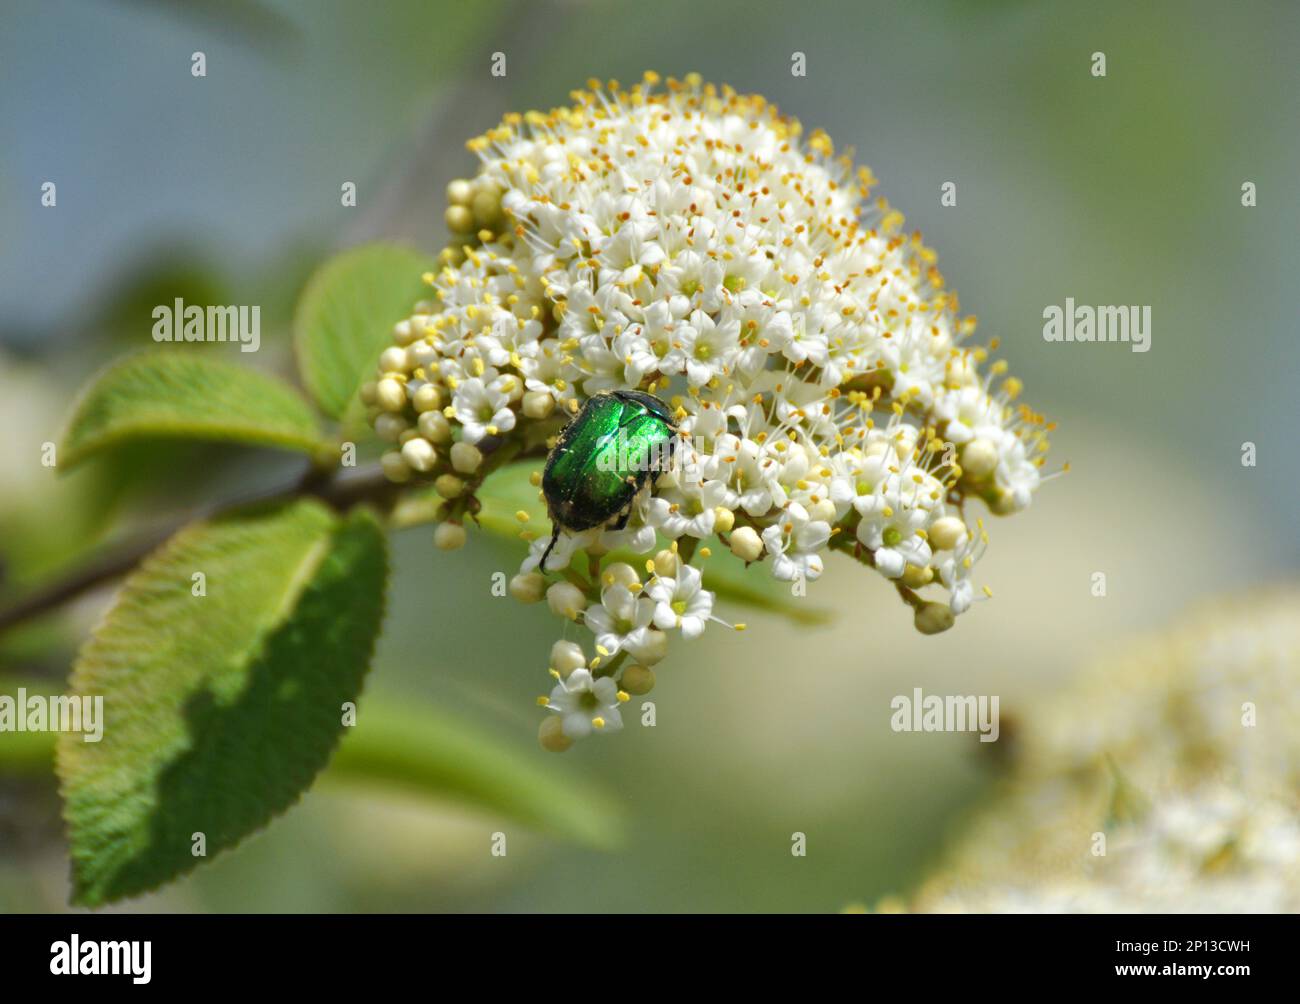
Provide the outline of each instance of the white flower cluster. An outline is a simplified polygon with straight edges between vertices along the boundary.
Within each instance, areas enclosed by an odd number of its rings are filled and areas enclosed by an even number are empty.
[[[1300,904],[1300,591],[1292,589],[1223,604],[1125,657],[1104,662],[1052,702],[1023,714],[1009,791],[971,828],[946,869],[923,887],[914,906],[922,911],[1029,912],[1298,912]]]
[[[894,582],[924,633],[942,631],[973,603],[973,567],[988,541],[982,523],[966,513],[972,497],[999,515],[1024,509],[1038,485],[1050,426],[1015,400],[1021,387],[981,348],[964,344],[971,331],[918,234],[904,235],[902,215],[870,195],[871,173],[838,156],[821,131],[808,135],[762,99],[703,84],[694,74],[679,82],[648,74],[639,85],[575,92],[572,107],[513,116],[469,145],[483,162],[476,177],[451,185],[447,221],[456,236],[439,273],[426,277],[437,295],[400,324],[365,395],[378,435],[395,445],[383,462],[393,480],[430,476],[449,503],[444,516],[456,528],[493,455],[534,455],[590,395],[633,388],[657,395],[676,411],[681,439],[679,462],[636,501],[626,528],[561,536],[545,571],[565,570],[574,552],[652,554],[665,538],[680,568],[636,582],[560,579],[547,594],[557,612],[583,618],[594,634],[598,659],[624,652],[643,665],[662,652],[666,629],[695,636],[709,619],[712,599],[689,564],[698,542],[714,537],[747,563],[767,559],[773,576],[806,583],[821,575],[826,550],[844,551]],[[520,598],[541,598],[539,563],[548,540],[538,536],[514,586]],[[916,591],[933,584],[948,592],[943,602],[923,599]],[[464,532],[443,526],[440,542],[458,545]]]

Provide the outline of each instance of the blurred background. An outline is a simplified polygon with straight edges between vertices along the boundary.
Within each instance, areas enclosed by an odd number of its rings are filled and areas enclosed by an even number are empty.
[[[1193,602],[1295,577],[1300,558],[1299,471],[1292,442],[1300,342],[1296,335],[1300,9],[1290,3],[825,2],[401,2],[10,0],[0,30],[0,598],[18,596],[105,543],[209,500],[291,480],[294,462],[279,454],[190,447],[130,451],[61,479],[39,464],[40,444],[57,438],[79,384],[112,356],[150,346],[151,307],[168,302],[262,304],[262,352],[209,346],[234,361],[292,373],[287,325],[304,278],[330,253],[367,239],[398,238],[435,251],[444,242],[444,185],[474,168],[463,142],[509,111],[556,105],[590,76],[633,82],[647,68],[758,91],[871,166],[884,193],[939,252],[943,274],[1027,387],[1024,399],[1059,422],[1050,465],[1072,464],[1019,518],[995,522],[979,578],[996,593],[944,636],[921,638],[886,582],[835,560],[809,596],[831,619],[815,627],[736,610],[750,630],[676,646],[657,676],[658,723],[549,758],[536,747],[536,707],[555,619],[507,599],[466,601],[466,586],[516,562],[511,550],[484,536],[452,555],[434,551],[427,526],[397,535],[389,618],[366,693],[457,717],[504,747],[604,793],[624,835],[613,849],[593,850],[440,801],[323,780],[286,817],[178,884],[119,908],[156,910],[829,911],[913,888],[997,776],[997,754],[970,736],[891,732],[890,698],[912,692],[1000,694],[1004,718],[1129,638],[1160,628]],[[52,777],[6,756],[0,735],[0,911],[65,910],[68,865]],[[77,647],[112,594],[105,590],[42,622],[0,635],[0,674],[61,687]],[[1042,310],[1069,297],[1080,303],[1151,305],[1153,349],[1043,342]],[[489,833],[510,832],[508,857],[489,856]],[[57,183],[58,207],[40,206],[43,182]],[[357,183],[357,207],[339,205],[344,181]],[[193,51],[206,53],[207,77],[189,75]],[[1244,181],[1258,186],[1258,208],[1241,206]],[[807,833],[807,857],[791,857],[793,832]],[[790,75],[792,52],[806,53],[807,76]],[[1089,73],[1094,51],[1107,54],[1104,80]],[[1258,466],[1242,467],[1243,442],[1257,444]],[[957,206],[940,206],[945,181],[957,183]],[[496,51],[508,58],[504,79],[489,72]],[[1090,592],[1097,571],[1108,576],[1104,599]]]

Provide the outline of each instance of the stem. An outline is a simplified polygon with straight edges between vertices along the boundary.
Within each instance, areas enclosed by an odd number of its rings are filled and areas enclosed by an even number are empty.
[[[628,654],[625,650],[619,652],[607,663],[604,662],[593,671],[593,676],[597,678],[615,675],[627,658]]]
[[[567,567],[559,573],[567,580],[581,590],[584,594],[598,601],[598,596],[592,597],[593,589],[592,583],[588,582],[577,570],[571,567]]]
[[[906,604],[914,610],[918,610],[925,605],[925,601],[913,590],[900,582],[895,582],[895,587],[901,598]]]
[[[219,504],[142,535],[97,557],[0,610],[0,632],[53,610],[97,587],[125,575],[185,525],[195,520],[212,518],[249,505],[277,503],[305,497],[315,497],[341,512],[363,501],[377,502],[386,508],[395,500],[399,487],[385,479],[379,464],[364,468],[342,469],[329,474],[311,467],[291,485]]]

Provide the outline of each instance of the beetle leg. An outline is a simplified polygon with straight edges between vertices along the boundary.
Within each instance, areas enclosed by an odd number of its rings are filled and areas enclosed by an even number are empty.
[[[624,529],[629,521],[632,514],[632,507],[630,503],[628,507],[621,515],[611,529],[616,532]]]
[[[549,543],[543,555],[539,564],[539,571],[544,573],[546,561],[558,540],[560,533],[560,529],[558,525],[553,528],[553,533]]]

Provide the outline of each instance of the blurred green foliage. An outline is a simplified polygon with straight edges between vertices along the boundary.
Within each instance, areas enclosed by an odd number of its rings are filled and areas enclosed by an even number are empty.
[[[857,152],[940,254],[945,274],[1045,410],[1063,421],[1055,452],[1075,465],[1016,527],[995,527],[987,574],[999,594],[950,637],[917,641],[886,589],[833,566],[809,600],[836,615],[828,626],[757,617],[743,637],[702,639],[658,675],[659,723],[542,763],[532,699],[555,627],[545,612],[489,596],[490,577],[518,561],[518,543],[487,533],[454,555],[434,553],[425,527],[393,534],[390,608],[370,684],[376,706],[433,707],[456,727],[438,735],[449,763],[413,767],[391,752],[341,749],[337,768],[354,783],[320,786],[258,838],[137,906],[152,909],[832,910],[910,886],[996,775],[996,763],[962,737],[900,737],[887,730],[889,695],[911,690],[1000,693],[1009,716],[1018,696],[1051,686],[1105,636],[1146,627],[1197,596],[1294,570],[1300,543],[1292,512],[1300,475],[1289,448],[1294,374],[1300,367],[1291,290],[1300,204],[1288,195],[1300,143],[1289,117],[1300,83],[1295,5],[991,3],[808,3],[798,9],[738,2],[429,4],[411,1],[355,5],[78,5],[19,3],[7,19],[0,56],[16,84],[0,94],[6,149],[0,196],[12,235],[0,251],[0,419],[11,433],[0,452],[0,597],[10,598],[169,512],[293,480],[303,467],[280,452],[141,441],[59,479],[35,465],[41,443],[57,440],[78,386],[111,357],[148,345],[149,309],[171,301],[264,304],[262,373],[288,376],[293,303],[327,247],[383,235],[439,246],[442,185],[474,167],[462,143],[505,111],[558,103],[585,78],[690,71],[762,93]],[[0,737],[0,909],[60,909],[66,900],[66,849],[47,815],[54,782],[32,776],[42,740]],[[1042,308],[1065,299],[1154,305],[1154,351],[1049,346],[1040,338]],[[0,637],[0,674],[54,681],[103,608],[103,597]],[[521,768],[498,783],[561,817],[518,825],[506,798],[429,802],[431,782],[468,784],[477,759]],[[536,832],[591,835],[623,818],[618,851],[598,853]],[[51,174],[60,181],[60,208],[43,216],[30,192]],[[1095,603],[1085,583],[1097,567],[1112,573],[1114,600]],[[514,496],[488,511],[488,530],[513,530]],[[191,88],[188,53],[209,49],[212,75]],[[409,784],[376,783],[366,770],[398,760]],[[1242,440],[1259,443],[1261,467],[1246,472],[1235,461]],[[512,836],[509,857],[492,859],[487,838],[501,828]],[[506,79],[488,76],[489,54],[501,48],[511,59]],[[1087,61],[1096,49],[1108,52],[1108,78],[1091,79]],[[1259,183],[1259,209],[1239,206],[1241,181]],[[358,181],[358,209],[338,205],[342,181]],[[958,207],[939,207],[942,181],[958,181]],[[427,725],[391,722],[414,749]],[[52,59],[56,40],[81,46],[77,61]],[[788,74],[794,48],[808,54],[808,78]],[[792,832],[808,833],[808,858],[789,855]]]

